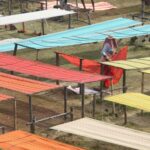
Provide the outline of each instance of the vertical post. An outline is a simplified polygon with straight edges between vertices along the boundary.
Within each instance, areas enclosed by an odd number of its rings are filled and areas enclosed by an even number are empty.
[[[85,88],[84,90],[85,87],[84,86],[86,85],[82,84],[81,85],[81,104],[82,102],[81,106],[82,104],[81,108],[82,106],[81,115],[82,119],[84,117],[85,109],[84,103],[85,97],[84,92]]]
[[[14,128],[16,131],[17,127],[17,117],[16,104],[16,99],[13,100],[14,104],[14,109],[13,107],[14,111]]]
[[[92,117],[95,118],[95,113],[96,101],[96,94],[93,94],[93,108]]]
[[[12,13],[12,0],[8,0],[8,10],[10,12],[8,12],[10,16]]]
[[[30,131],[31,133],[35,133],[35,129],[36,117],[34,115],[30,126]]]
[[[56,66],[59,66],[60,64],[59,53],[56,52]],[[56,84],[59,85],[59,80],[56,80]]]
[[[68,29],[71,29],[71,14],[69,14],[68,17]]]
[[[44,25],[44,20],[42,18],[41,22],[42,34],[43,36],[45,34]]]
[[[144,72],[142,72],[142,76],[141,85],[141,93],[144,93]]]
[[[64,113],[68,112],[67,111],[67,87],[65,85],[64,90]]]
[[[15,43],[14,51],[13,52],[13,56],[16,56],[17,52],[18,45],[19,44]]]
[[[81,57],[80,60],[79,71],[82,71],[83,67],[83,59]],[[80,89],[80,95],[81,93],[81,84],[78,84],[78,85]]]
[[[39,52],[39,50],[37,48],[36,55],[36,60],[38,60]]]
[[[59,66],[60,64],[59,53],[55,52],[56,54],[56,66]]]
[[[126,85],[126,70],[123,70],[123,93],[126,93],[127,90]],[[123,106],[124,112],[124,124],[128,123],[127,122],[127,110],[126,106]]]
[[[142,76],[141,85],[141,93],[144,93],[144,72],[142,72]],[[141,115],[143,116],[143,112],[144,113],[142,109],[141,111]]]
[[[20,12],[23,13],[23,9],[22,4],[23,4],[22,0],[19,0],[20,6]]]
[[[104,82],[102,81],[100,81],[100,99],[102,103],[103,96],[103,92],[102,89],[103,91]],[[100,74],[103,75],[104,73],[104,66],[105,65],[101,64],[101,70]]]
[[[29,122],[32,122],[32,117],[33,119],[32,114],[32,100],[31,95],[27,96],[29,97]]]
[[[142,4],[141,9],[141,19],[143,23],[144,15],[145,3],[145,1],[144,0],[141,0],[142,2],[141,6]]]
[[[48,9],[48,2],[49,1],[45,0],[46,4],[46,9]]]
[[[95,5],[94,0],[91,0],[92,5],[93,9],[93,13],[95,10]]]
[[[82,71],[83,67],[83,60],[84,59],[80,58],[80,62],[79,71]]]
[[[44,18],[43,20],[42,18],[41,23],[42,35],[46,34],[45,33],[44,26]],[[41,3],[41,10],[44,10],[44,5],[45,4]],[[46,7],[47,7],[47,6],[46,5]]]
[[[77,12],[77,20],[79,20],[79,9],[78,4],[78,0],[76,0],[76,4]]]
[[[88,20],[88,24],[91,25],[90,14],[90,12],[89,11],[85,12],[87,13]]]
[[[124,123],[126,126],[127,122],[127,107],[125,106],[123,106],[124,112]]]
[[[23,21],[22,26],[22,32],[25,33],[25,23]]]
[[[73,117],[73,107],[70,107],[70,118],[72,122],[74,118]]]
[[[123,93],[126,93],[127,89],[126,84],[126,70],[123,70]]]
[[[111,88],[110,86],[111,90],[110,88],[111,94],[112,96],[113,94],[113,81],[111,77],[110,81],[111,79]],[[112,108],[112,113],[115,114],[116,113],[115,108],[115,103],[113,101]]]

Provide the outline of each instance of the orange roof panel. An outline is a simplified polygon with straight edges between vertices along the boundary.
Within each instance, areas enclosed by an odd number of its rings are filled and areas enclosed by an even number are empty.
[[[26,132],[18,130],[17,130],[1,135],[0,136],[0,148],[4,149],[5,150],[38,150],[85,150],[83,149],[66,144],[45,138]]]
[[[12,75],[7,74],[5,73],[1,73],[0,71],[0,87],[11,90],[19,92],[26,94],[30,94],[29,95],[37,93],[48,90],[56,88],[60,87],[59,86],[52,84],[42,82],[34,80],[24,78]]]
[[[4,101],[13,99],[14,97],[2,94],[0,94],[0,101]]]

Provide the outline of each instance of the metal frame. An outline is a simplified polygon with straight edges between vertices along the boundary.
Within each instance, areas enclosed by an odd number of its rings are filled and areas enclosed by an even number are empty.
[[[119,68],[123,70],[122,84],[122,92],[125,93],[127,92],[126,78],[126,71],[129,70],[124,68],[118,67],[115,68]],[[127,110],[126,106],[123,106],[124,114],[124,124],[127,124]],[[141,84],[141,90],[143,93],[144,87],[143,89],[144,83]],[[133,69],[130,70],[136,70],[145,69],[143,68],[135,68]],[[108,66],[112,66],[114,65],[102,64]],[[142,83],[144,80],[144,78],[141,80],[143,80]],[[146,69],[149,68],[148,66]]]
[[[67,111],[63,113],[52,116],[44,117],[46,118],[36,119],[36,118],[34,115],[31,121],[26,124],[29,125],[30,125],[30,131],[31,133],[35,133],[36,128],[35,130],[35,128],[36,124],[41,122],[49,120],[58,118],[62,117],[67,118],[65,117],[70,116],[70,120],[73,121],[73,109],[74,108],[70,107],[70,112],[67,112]]]
[[[145,20],[150,20],[150,18],[144,16],[147,14],[150,15],[150,13],[144,11],[145,9],[145,0],[141,0],[141,13],[140,14],[132,15],[133,20],[135,18],[140,18],[142,22]]]
[[[28,96],[29,106],[29,122],[32,122],[34,120],[35,116],[33,114],[33,110],[32,99],[32,95],[26,95]],[[63,115],[66,116],[64,115],[68,115],[67,110],[67,89],[68,88],[64,87],[64,111]],[[45,118],[41,119],[40,120],[44,121],[45,119]],[[32,130],[33,127],[31,125],[30,129]],[[72,112],[73,111],[71,107],[70,112]],[[46,118],[47,121],[47,116]]]
[[[78,84],[80,88],[80,92],[81,106],[81,117],[83,118],[85,115],[85,101],[84,103],[85,99],[85,83],[80,84],[79,82]],[[95,117],[95,113],[96,101],[96,94],[93,94],[93,102],[92,106],[93,104],[93,109],[92,116]],[[99,96],[100,94],[100,99],[102,102],[103,96],[103,91],[104,93],[103,88],[103,81],[100,81],[100,89],[102,89],[98,92],[100,92]],[[59,54],[61,53],[55,51],[56,57],[56,66],[60,66],[60,58]],[[79,58],[80,60],[79,71],[82,71],[83,63],[84,58],[83,60],[83,58]],[[99,73],[102,74],[103,74],[103,70],[102,68],[102,72]],[[111,87],[112,89],[112,84]],[[103,68],[103,64],[102,67]],[[111,78],[110,80],[112,80]]]

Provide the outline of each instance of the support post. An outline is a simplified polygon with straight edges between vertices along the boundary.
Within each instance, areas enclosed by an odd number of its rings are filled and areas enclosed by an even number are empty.
[[[22,32],[25,33],[25,23],[23,21],[22,26]]]
[[[38,60],[39,53],[39,49],[37,49],[36,54],[36,60]]]
[[[93,94],[93,108],[92,117],[95,118],[95,113],[96,101],[96,94]]]
[[[32,122],[33,117],[32,116],[32,100],[31,95],[27,96],[29,97],[29,122]]]
[[[127,89],[126,84],[126,70],[123,70],[123,93],[126,93]]]
[[[81,113],[81,117],[83,118],[85,114],[84,115],[85,111],[85,105],[84,107],[85,94],[84,96],[85,85],[83,84],[81,84],[81,101],[82,105],[81,103],[82,107],[81,105],[82,108]]]
[[[59,66],[60,64],[59,52],[58,54],[56,51],[56,66]],[[56,80],[56,84],[59,85],[59,80]]]
[[[44,4],[42,3],[40,3],[41,7],[41,10],[44,10]],[[46,6],[46,5],[45,4],[45,6]],[[46,9],[47,9],[47,8],[46,7]]]
[[[13,103],[14,101],[14,109],[13,107],[14,111],[14,130],[18,129],[17,128],[17,117],[16,104],[16,99],[14,99]]]
[[[123,93],[126,93],[127,90],[126,85],[126,70],[123,70]],[[127,124],[127,110],[126,106],[123,106],[124,112],[124,124]]]
[[[64,90],[64,113],[68,112],[67,111],[67,87],[65,85]]]
[[[104,81],[100,81],[100,100],[102,103],[103,96],[103,92],[102,92],[104,84]],[[101,64],[101,70],[100,74],[103,75],[104,73],[104,66],[105,65]]]
[[[124,123],[126,126],[127,122],[127,107],[125,106],[123,106],[124,112]]]
[[[145,1],[144,0],[140,0],[142,1],[141,12],[141,19],[142,23],[144,19],[144,15],[145,5]]]
[[[80,62],[79,71],[82,71],[83,67],[83,59],[81,57]],[[80,95],[81,93],[81,84],[78,84],[78,85],[80,89]]]
[[[113,93],[113,81],[111,77],[110,81],[111,79],[111,88],[110,86],[111,90],[110,88],[111,95],[112,97]],[[116,113],[115,104],[113,101],[112,106],[112,113],[115,114]]]
[[[141,85],[141,93],[144,93],[144,72],[142,72],[142,76]]]
[[[91,0],[92,5],[93,9],[93,13],[95,10],[95,5],[94,0]]]
[[[71,14],[69,14],[68,17],[68,29],[71,29]]]
[[[37,117],[33,116],[32,122],[30,126],[30,131],[31,133],[35,133],[35,128],[36,118]]]
[[[60,64],[59,53],[56,52],[55,55],[56,53],[56,66],[59,66]]]
[[[76,0],[76,5],[77,11],[76,15],[77,13],[77,20],[79,20],[79,9],[78,4],[78,0]]]
[[[43,36],[45,34],[44,25],[44,20],[42,18],[41,22],[42,34]]]
[[[15,43],[14,51],[13,52],[13,56],[16,56],[17,52],[18,45],[19,44]]]
[[[70,107],[70,118],[72,122],[74,118],[73,115],[73,107]]]
[[[82,71],[83,67],[83,60],[84,59],[80,58],[80,62],[79,71]]]
[[[142,72],[142,76],[141,85],[141,93],[144,93],[144,72]],[[141,110],[141,114],[143,117],[144,112],[145,111]]]
[[[12,0],[8,0],[8,10],[10,12],[8,12],[10,16],[12,13]]]
[[[45,0],[46,4],[46,9],[48,9],[48,0]]]

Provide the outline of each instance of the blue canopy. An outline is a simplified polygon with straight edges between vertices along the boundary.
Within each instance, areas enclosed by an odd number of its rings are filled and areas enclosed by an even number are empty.
[[[121,29],[125,29],[125,28],[141,24],[141,22],[125,18],[116,18],[118,19],[109,20],[104,22],[86,26],[78,28],[68,30],[61,32],[54,33],[42,36],[31,38],[29,38],[15,43],[18,45],[17,49],[22,49],[26,47],[36,49],[41,49],[58,47],[74,45],[90,43],[102,41],[106,38],[108,34],[113,34],[118,31],[119,32],[123,32],[119,30]],[[0,45],[0,52],[12,50],[14,50],[14,43],[7,43],[9,44],[4,44]],[[117,35],[113,35],[114,37],[118,36],[118,33]],[[124,37],[121,38],[125,38],[125,35]]]

